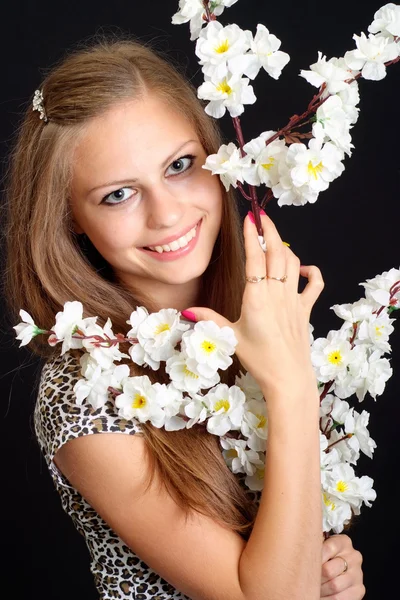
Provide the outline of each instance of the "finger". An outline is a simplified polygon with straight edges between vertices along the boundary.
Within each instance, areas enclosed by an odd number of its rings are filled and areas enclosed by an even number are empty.
[[[324,583],[336,578],[348,572],[348,570],[344,570],[345,564],[343,559],[346,557],[337,556],[325,562],[322,566],[321,573],[321,582]],[[348,558],[345,559],[348,563],[348,569],[350,568]]]
[[[218,313],[211,309],[204,307],[189,307],[181,312],[182,318],[192,322],[206,321],[210,320],[215,322],[218,327],[230,326],[229,327],[233,328],[233,324],[227,319]]]
[[[270,278],[273,277],[280,278],[287,274],[286,270],[287,264],[287,246],[285,246],[272,220],[266,214],[262,214],[261,220],[265,242],[267,247],[267,251],[265,255],[267,273]],[[277,281],[274,279],[268,279],[269,287],[280,289],[282,292],[281,282]]]
[[[359,584],[346,589],[344,591],[326,596],[327,595],[321,595],[321,598],[328,600],[361,600],[365,597],[366,589],[363,584]]]
[[[316,301],[320,295],[324,287],[324,281],[320,269],[313,265],[311,266],[302,266],[300,269],[300,274],[308,279],[308,282],[306,286],[300,296],[304,305],[308,311],[308,313],[311,313],[312,308]]]
[[[337,534],[329,536],[323,543],[322,548],[322,564],[333,558],[339,554],[353,550],[352,541],[350,537],[345,534]]]
[[[246,256],[246,263],[245,267],[246,277],[251,277],[258,276],[262,277],[266,276],[266,269],[265,254],[261,248],[258,238],[258,235],[255,223],[252,222],[253,217],[251,212],[245,218],[243,227],[245,252]]]
[[[285,251],[286,253],[286,268],[287,280],[285,283],[286,286],[295,292],[298,292],[300,275],[300,260],[294,253],[290,248],[286,247]],[[297,299],[297,295],[293,297]]]

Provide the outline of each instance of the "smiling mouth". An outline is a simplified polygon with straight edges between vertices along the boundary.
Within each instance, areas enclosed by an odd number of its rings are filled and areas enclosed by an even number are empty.
[[[173,252],[185,248],[196,235],[196,231],[200,222],[200,221],[188,232],[183,236],[167,244],[160,246],[147,246],[143,248],[150,251],[156,252],[160,254],[166,252]]]

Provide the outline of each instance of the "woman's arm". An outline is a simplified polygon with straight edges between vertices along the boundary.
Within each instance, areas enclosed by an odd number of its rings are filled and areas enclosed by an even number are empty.
[[[244,227],[246,254],[246,275],[288,276],[287,283],[271,280],[246,285],[239,322],[232,324],[210,309],[190,308],[198,318],[214,319],[218,324],[232,326],[238,340],[236,352],[241,363],[257,380],[266,398],[269,423],[264,486],[260,506],[253,530],[247,543],[241,537],[207,517],[194,513],[186,522],[183,512],[161,486],[157,477],[145,494],[147,463],[144,442],[140,436],[97,435],[80,438],[65,444],[56,455],[56,463],[67,478],[136,554],[165,579],[193,600],[320,600],[322,531],[319,435],[319,400],[315,376],[311,365],[308,326],[311,309],[324,284],[317,267],[300,268],[299,259],[284,245],[271,220],[265,215],[262,219],[268,251],[265,256],[260,248],[255,227],[247,217]],[[299,272],[310,279],[304,291],[298,295]]]

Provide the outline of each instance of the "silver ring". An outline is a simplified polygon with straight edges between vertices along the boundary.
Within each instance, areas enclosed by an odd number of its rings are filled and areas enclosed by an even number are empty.
[[[344,568],[341,574],[345,573],[348,569],[348,564],[345,558],[340,555],[337,555],[337,558],[341,558],[344,562]]]
[[[266,278],[268,276],[259,277],[261,276],[249,276],[251,277],[246,277],[246,281],[252,283],[256,283],[260,282]]]
[[[270,279],[273,279],[279,281],[283,283],[285,283],[287,279],[287,275],[285,274],[284,276],[280,278],[270,276],[266,276]]]

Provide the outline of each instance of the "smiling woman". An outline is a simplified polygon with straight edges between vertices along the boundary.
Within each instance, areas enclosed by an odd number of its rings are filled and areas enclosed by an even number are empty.
[[[208,266],[221,225],[222,203],[222,191],[218,179],[202,168],[207,156],[193,124],[182,114],[152,92],[142,92],[140,99],[119,104],[111,108],[88,124],[81,135],[73,155],[71,205],[77,233],[85,233],[97,250],[112,267],[117,278],[139,298],[141,294],[152,295],[157,298],[158,307],[171,306],[181,310],[197,301],[200,285],[200,277]]]
[[[252,600],[270,599],[315,600],[343,591],[347,600],[360,600],[363,596],[361,558],[345,535],[324,547],[329,567],[322,567],[322,525],[320,475],[319,396],[310,357],[309,320],[311,310],[323,287],[322,275],[316,266],[300,266],[300,260],[284,245],[272,221],[265,214],[262,218],[267,254],[261,249],[251,213],[242,228],[233,196],[203,166],[207,156],[218,151],[222,136],[199,102],[194,89],[172,65],[149,48],[133,41],[104,41],[71,54],[46,77],[33,107],[28,106],[12,158],[8,188],[7,264],[6,275],[8,302],[16,322],[20,306],[28,308],[33,320],[48,330],[67,301],[81,301],[85,318],[96,314],[102,327],[110,317],[116,331],[128,334],[127,317],[140,305],[151,311],[192,307],[192,316],[232,327],[238,342],[232,366],[222,373],[222,382],[232,385],[242,366],[253,375],[267,403],[269,427],[263,492],[251,493],[244,484],[243,476],[231,473],[221,454],[218,438],[200,425],[174,432],[119,416],[111,400],[97,409],[74,398],[81,367],[92,368],[76,349],[59,356],[59,348],[38,337],[31,339],[30,349],[45,359],[34,416],[36,434],[63,506],[86,541],[91,557],[91,569],[101,599]],[[131,375],[146,375],[154,382],[168,382],[166,373],[128,363]],[[297,293],[300,274],[309,280],[302,293]],[[221,398],[221,412],[230,405]],[[143,398],[131,397],[132,405]]]

